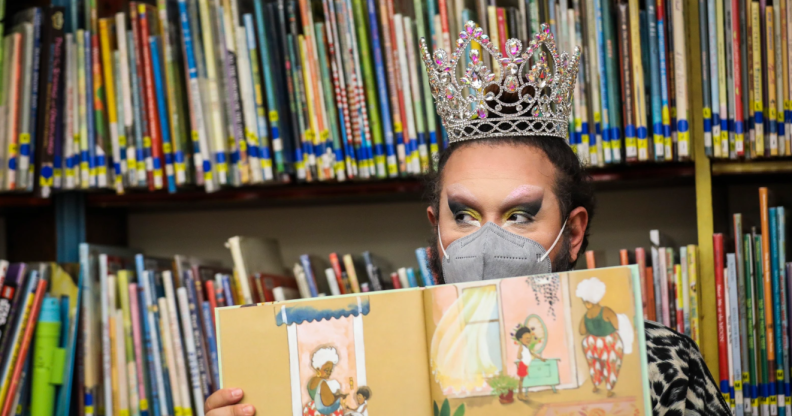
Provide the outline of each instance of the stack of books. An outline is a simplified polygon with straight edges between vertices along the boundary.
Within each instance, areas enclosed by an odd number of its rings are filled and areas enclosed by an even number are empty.
[[[96,3],[71,0],[49,6],[23,10],[6,20],[0,64],[0,116],[6,121],[0,135],[0,190],[33,191],[48,197],[54,190],[114,188],[119,194],[131,189],[176,191],[180,188],[200,186],[210,192],[221,188],[289,181],[342,181],[352,179],[381,179],[424,174],[448,141],[433,106],[427,75],[419,56],[419,38],[425,37],[433,48],[453,48],[452,40],[469,19],[476,22],[501,46],[507,38],[519,38],[525,45],[545,21],[563,51],[580,44],[584,51],[568,141],[584,162],[598,167],[617,162],[686,160],[690,155],[684,34],[683,10],[662,1],[640,8],[638,2],[520,0],[508,7],[496,7],[484,1],[302,0],[180,0],[159,0],[156,5],[133,1],[114,11],[115,2],[99,14]],[[649,146],[649,125],[654,135]]]
[[[737,414],[785,414],[792,414],[792,405],[788,375],[790,371],[789,321],[792,301],[792,263],[786,263],[786,224],[784,207],[769,207],[767,188],[760,188],[760,223],[747,232],[741,214],[734,214],[732,243],[722,234],[713,235],[716,295],[720,385],[722,393],[730,398]]]

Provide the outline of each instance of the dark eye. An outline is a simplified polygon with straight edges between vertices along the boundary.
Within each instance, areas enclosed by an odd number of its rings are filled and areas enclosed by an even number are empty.
[[[528,223],[532,221],[532,217],[528,214],[523,212],[514,212],[508,217],[507,221],[519,224]]]
[[[460,212],[456,214],[455,215],[455,220],[458,222],[471,223],[469,222],[477,221],[475,217],[469,213],[467,212]]]

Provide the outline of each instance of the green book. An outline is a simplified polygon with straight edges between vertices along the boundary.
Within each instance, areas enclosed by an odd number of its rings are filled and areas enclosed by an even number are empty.
[[[759,406],[767,405],[766,389],[768,384],[768,362],[766,332],[762,329],[766,328],[764,290],[756,290],[757,310],[757,331],[759,335],[759,353],[758,362],[759,376],[758,378],[760,387],[758,396]],[[762,246],[761,235],[754,233],[754,243],[755,247],[754,254],[755,268],[754,270],[755,276],[763,276],[762,259]]]
[[[756,327],[753,325],[754,321],[756,303],[754,300],[755,286],[754,259],[751,241],[751,235],[743,234],[743,251],[745,287],[745,300],[746,320],[749,325],[747,328],[748,365],[748,381],[743,380],[743,383],[747,385],[751,408],[758,409],[758,402],[756,396],[756,392],[758,388],[758,379],[756,353]]]
[[[376,176],[379,178],[387,178],[387,173],[383,148],[382,126],[381,126],[374,72],[373,72],[368,33],[367,19],[363,4],[363,0],[353,0],[354,25],[357,31],[357,49],[359,53],[360,61],[366,94],[366,102],[368,109],[368,116],[374,153],[374,160],[376,168]]]

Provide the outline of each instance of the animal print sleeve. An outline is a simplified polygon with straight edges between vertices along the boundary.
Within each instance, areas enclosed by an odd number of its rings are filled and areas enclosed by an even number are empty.
[[[732,412],[724,399],[704,362],[696,344],[690,338],[654,322],[645,321],[648,361],[648,367],[653,414],[657,416],[691,416],[704,415],[731,416]]]

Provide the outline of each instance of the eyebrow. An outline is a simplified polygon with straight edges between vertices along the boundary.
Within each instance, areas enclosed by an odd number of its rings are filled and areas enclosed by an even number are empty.
[[[500,204],[504,207],[510,207],[516,205],[536,206],[535,214],[541,207],[544,194],[544,188],[533,185],[520,185],[513,190]]]
[[[468,188],[463,185],[459,184],[453,184],[448,186],[447,193],[447,198],[449,202],[449,207],[452,201],[454,202],[465,204],[469,206],[475,206],[479,205],[478,199],[475,196]]]

